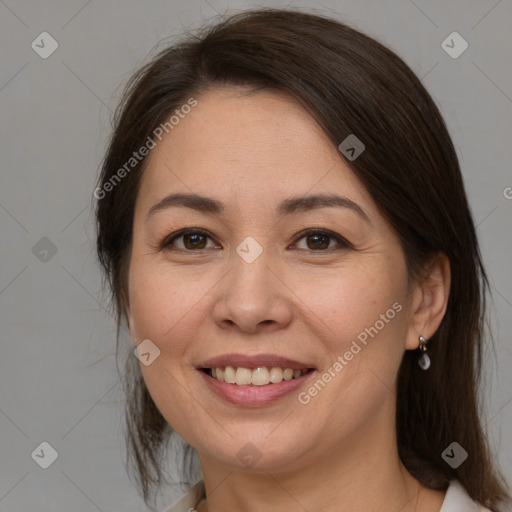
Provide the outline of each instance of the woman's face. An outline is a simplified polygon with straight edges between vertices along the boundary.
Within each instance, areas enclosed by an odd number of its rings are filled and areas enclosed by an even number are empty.
[[[129,324],[136,345],[146,340],[141,368],[150,393],[163,416],[180,435],[198,450],[201,459],[238,467],[274,468],[285,465],[289,469],[365,446],[394,429],[395,379],[404,350],[417,344],[417,333],[411,325],[411,297],[403,252],[395,235],[376,209],[376,205],[315,121],[294,101],[271,91],[244,95],[240,88],[214,90],[197,97],[198,104],[151,150],[136,203],[129,280]],[[222,368],[222,377],[239,383],[222,382],[205,373],[204,368]],[[205,197],[204,203],[195,198],[168,199],[175,194]],[[289,369],[309,371],[289,381]],[[315,196],[341,196],[328,204]]]

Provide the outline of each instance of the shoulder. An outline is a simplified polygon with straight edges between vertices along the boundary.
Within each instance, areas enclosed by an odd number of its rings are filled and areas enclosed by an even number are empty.
[[[488,509],[472,500],[465,489],[458,480],[452,480],[449,486],[442,506],[439,512],[490,512]]]
[[[199,503],[204,496],[205,492],[204,482],[201,480],[191,487],[187,493],[181,498],[176,502],[167,508],[161,512],[194,512]]]

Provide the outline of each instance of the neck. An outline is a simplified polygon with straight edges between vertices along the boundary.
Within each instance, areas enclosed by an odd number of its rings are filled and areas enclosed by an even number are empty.
[[[277,512],[284,510],[295,510],[331,512],[365,510],[399,510],[403,512],[438,512],[446,493],[428,489],[420,485],[408,472],[399,459],[393,422],[372,421],[361,431],[354,432],[351,438],[310,455],[307,459],[303,457],[284,467],[278,464],[258,469],[258,465],[250,469],[228,466],[204,454],[199,454],[207,495],[207,512],[233,510]],[[389,411],[382,411],[390,418]]]

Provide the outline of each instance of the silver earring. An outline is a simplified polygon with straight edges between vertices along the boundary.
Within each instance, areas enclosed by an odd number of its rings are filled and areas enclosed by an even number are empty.
[[[421,350],[422,354],[420,358],[418,359],[418,363],[422,370],[427,370],[430,366],[431,362],[429,357],[426,353],[427,349],[427,342],[423,336],[419,336],[419,349]]]

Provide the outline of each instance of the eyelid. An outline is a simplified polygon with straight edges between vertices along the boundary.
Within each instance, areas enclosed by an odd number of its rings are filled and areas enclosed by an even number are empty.
[[[165,249],[177,251],[190,252],[200,252],[201,250],[194,251],[190,250],[177,249],[173,248],[169,249],[169,247],[174,240],[178,239],[183,236],[190,233],[203,235],[210,239],[216,241],[209,232],[201,228],[188,227],[176,231],[164,237],[162,241],[158,245],[158,250],[165,250]]]
[[[293,244],[295,244],[303,238],[309,235],[325,235],[334,239],[338,244],[338,246],[329,249],[313,251],[315,250],[305,250],[314,253],[327,253],[345,248],[353,248],[352,244],[345,238],[338,234],[324,228],[307,228],[296,234]],[[172,251],[193,252],[200,252],[206,249],[191,250],[170,248],[169,247],[173,241],[185,235],[190,233],[203,235],[217,243],[208,231],[200,228],[187,227],[189,228],[184,228],[167,235],[158,245],[158,250],[163,250],[167,249]]]
[[[310,249],[308,252],[323,253],[328,253],[345,248],[353,248],[352,244],[348,240],[342,236],[334,232],[324,228],[307,228],[296,235],[295,239],[294,244],[298,242],[301,239],[308,235],[324,235],[328,236],[332,238],[338,243],[338,247],[333,247],[329,249],[315,251]]]

